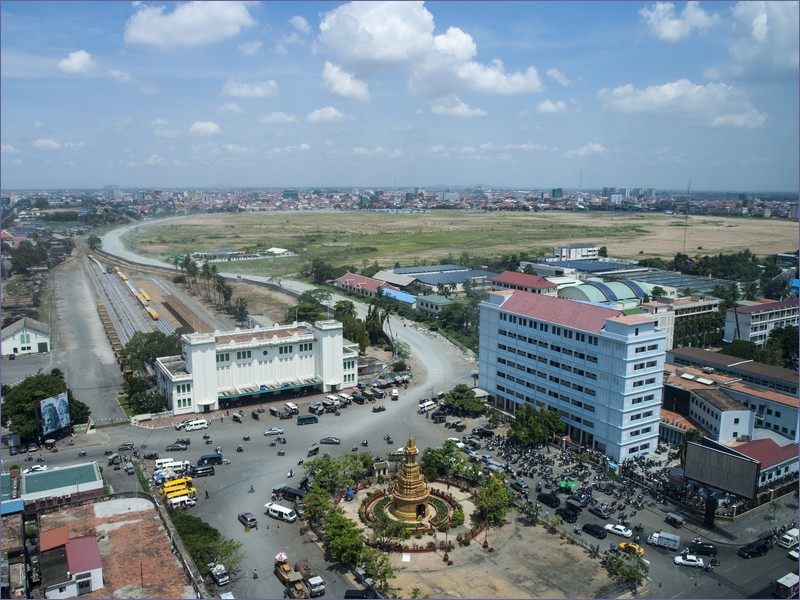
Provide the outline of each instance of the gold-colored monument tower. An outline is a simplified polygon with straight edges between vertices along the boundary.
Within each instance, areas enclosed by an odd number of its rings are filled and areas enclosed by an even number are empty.
[[[427,502],[430,492],[420,468],[416,461],[418,451],[412,436],[409,436],[405,449],[405,461],[391,489],[392,503],[390,511],[397,519],[409,522],[415,522],[426,516]]]

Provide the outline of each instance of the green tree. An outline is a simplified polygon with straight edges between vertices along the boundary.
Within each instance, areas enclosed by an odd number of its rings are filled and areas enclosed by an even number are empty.
[[[323,309],[317,304],[298,304],[286,310],[285,323],[300,322],[305,322],[312,323],[323,319],[325,315]]]
[[[333,558],[344,564],[355,563],[358,559],[364,546],[361,532],[353,521],[347,518],[341,509],[336,508],[331,510],[328,514],[325,521],[325,536],[328,550]]]
[[[655,286],[652,290],[652,296],[655,300],[656,299],[666,296],[666,292],[663,288],[659,286]]]
[[[601,257],[608,257],[608,251],[606,246],[602,246],[599,248],[598,255]]]
[[[46,265],[49,253],[47,246],[37,243],[35,244],[30,241],[25,240],[16,247],[11,252],[14,271],[25,272],[31,268]]]
[[[323,259],[319,257],[312,258],[308,273],[314,283],[319,285],[330,279],[334,279],[334,267]]]
[[[350,319],[357,319],[357,314],[355,306],[353,302],[349,300],[338,300],[334,306],[334,319],[344,323],[345,320]]]
[[[176,334],[168,335],[160,331],[149,333],[135,332],[124,348],[124,353],[131,367],[136,370],[144,370],[145,366],[154,367],[156,358],[164,356],[175,356],[181,353],[180,337]]]
[[[462,416],[477,416],[481,414],[485,411],[485,405],[481,400],[476,397],[474,390],[465,384],[457,384],[450,392],[446,393],[443,400],[443,404],[449,408],[453,413]]]
[[[480,521],[488,523],[490,525],[498,525],[502,523],[508,511],[513,504],[514,497],[505,480],[505,473],[501,476],[492,475],[484,479],[476,494],[475,505]]]
[[[87,240],[87,244],[89,248],[94,251],[102,247],[102,239],[95,235],[91,235]]]
[[[420,466],[425,477],[429,481],[449,475],[454,465],[457,461],[458,450],[454,441],[448,440],[440,447],[429,447],[424,449],[420,461]]]
[[[385,512],[381,512],[376,521],[372,523],[373,535],[373,540],[385,550],[387,550],[393,545],[410,537],[410,533],[404,522],[390,518]]]
[[[689,442],[690,443],[701,443],[703,438],[702,432],[695,428],[693,428],[686,431],[684,438],[684,442],[679,451],[679,458],[681,466],[685,466],[686,455]]]
[[[743,340],[739,339],[734,341],[720,350],[721,354],[752,360],[756,359],[758,352],[758,346],[753,342]]]
[[[229,570],[235,570],[240,564],[243,558],[241,543],[223,537],[219,531],[198,518],[181,511],[173,510],[170,516],[184,546],[202,575],[206,577],[209,573],[208,563],[224,563]]]
[[[536,502],[532,502],[530,503],[525,503],[519,510],[520,514],[526,523],[529,523],[534,526],[538,525],[541,515],[541,506]]]
[[[129,397],[136,395],[136,394],[145,392],[149,390],[153,387],[153,383],[149,378],[135,375],[129,377],[122,383],[122,392]]]
[[[518,405],[513,421],[509,427],[508,434],[509,439],[520,445],[536,445],[550,441],[554,435],[559,435],[563,433],[565,427],[557,411],[540,411],[528,404]]]
[[[71,423],[85,423],[91,413],[87,405],[74,398],[72,391],[67,387],[63,374],[60,370],[54,369],[48,374],[42,373],[28,377],[13,386],[3,386],[3,406],[2,417],[4,426],[10,431],[17,434],[26,441],[33,441],[38,439],[41,432],[40,426],[37,416],[40,401],[57,395],[63,392],[67,392]]]
[[[370,577],[376,581],[378,588],[385,598],[389,596],[389,581],[395,578],[398,570],[403,570],[394,567],[391,563],[388,555],[382,553],[375,549],[366,546],[362,548],[358,561],[364,570]]]
[[[798,352],[798,337],[799,333],[798,326],[787,326],[773,329],[769,335],[765,347],[769,350],[777,350],[780,356],[780,365],[789,368],[793,368],[797,362]]]
[[[248,317],[248,302],[246,298],[241,297],[237,297],[234,302],[232,307],[230,309],[231,314],[236,321],[243,325]]]
[[[305,517],[312,526],[317,526],[323,523],[332,508],[331,495],[327,490],[315,482],[309,487],[308,492],[304,498],[305,505]]]
[[[300,294],[297,299],[297,304],[306,304],[317,305],[324,310],[326,304],[331,300],[331,293],[323,289],[311,289],[313,290],[308,290]]]
[[[147,391],[145,392],[139,392],[133,395],[128,398],[128,403],[132,411],[136,414],[157,413],[166,409],[167,405],[165,396],[161,393],[154,391]]]

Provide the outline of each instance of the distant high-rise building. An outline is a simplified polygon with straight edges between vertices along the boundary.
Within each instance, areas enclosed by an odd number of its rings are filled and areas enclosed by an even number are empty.
[[[105,185],[104,188],[104,197],[108,199],[115,200],[120,199],[121,195],[120,185]]]
[[[552,198],[563,198],[563,188],[553,188],[551,194]]]
[[[616,193],[616,188],[614,187],[604,187],[603,186],[601,195],[605,197],[608,197]]]

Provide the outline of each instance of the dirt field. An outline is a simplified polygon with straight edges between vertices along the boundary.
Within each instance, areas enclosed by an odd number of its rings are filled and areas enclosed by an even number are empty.
[[[171,254],[219,249],[245,249],[256,252],[275,246],[292,250],[298,257],[226,263],[224,269],[261,274],[284,274],[296,271],[303,262],[319,255],[335,265],[346,264],[359,267],[376,261],[382,266],[419,264],[449,257],[457,262],[462,253],[479,256],[526,252],[534,255],[552,251],[552,246],[589,244],[607,247],[610,256],[626,258],[672,258],[677,251],[699,256],[749,249],[760,256],[797,249],[797,223],[784,220],[668,215],[657,213],[562,213],[489,213],[458,211],[435,211],[421,214],[390,214],[363,212],[289,212],[203,215],[138,229],[129,243],[151,254]]]

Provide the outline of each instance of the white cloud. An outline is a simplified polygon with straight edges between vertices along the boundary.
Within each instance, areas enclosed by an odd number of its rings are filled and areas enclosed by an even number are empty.
[[[459,152],[466,155],[469,154],[475,154],[477,153],[477,149],[471,146],[466,146],[461,148]]]
[[[370,98],[368,87],[366,83],[357,79],[351,74],[345,71],[338,66],[326,61],[324,67],[322,76],[324,88],[334,94],[346,99],[364,102],[368,102]]]
[[[84,142],[68,142],[63,144],[63,147],[69,149],[73,149],[82,148],[86,145],[85,144]]]
[[[410,90],[419,96],[431,100],[463,91],[505,95],[541,91],[541,83],[534,67],[515,72],[506,72],[501,60],[494,60],[487,64],[476,62],[477,48],[472,36],[457,27],[450,27],[444,34],[434,35],[434,18],[421,2],[351,2],[322,15],[318,42],[320,47],[333,53],[342,64],[356,75],[396,70],[408,74]]]
[[[538,112],[547,114],[552,113],[563,112],[566,108],[566,104],[561,100],[554,102],[548,99],[538,104],[537,108]]]
[[[37,121],[34,123],[34,127],[37,128],[41,128],[45,127],[45,123],[41,121]]]
[[[799,2],[778,2],[746,1],[737,3],[732,12],[734,21],[733,26],[734,40],[729,49],[732,56],[741,63],[738,68],[739,74],[747,72],[757,75],[767,72],[780,71],[790,73],[794,78],[800,63],[798,20],[800,20]]]
[[[434,145],[429,149],[429,153],[439,158],[446,158],[450,155],[444,145]]]
[[[181,130],[176,127],[170,127],[168,121],[164,119],[158,118],[150,123],[154,128],[153,134],[157,137],[162,138],[172,138],[177,137],[181,134]]]
[[[132,79],[129,73],[119,70],[112,70],[114,69],[106,71],[106,76],[122,83],[131,83]]]
[[[74,52],[69,53],[68,57],[58,62],[59,69],[66,73],[75,74],[82,74],[87,73],[93,69],[96,65],[96,61],[92,57],[90,53],[84,50],[79,50]]]
[[[676,15],[675,6],[672,2],[658,2],[654,5],[640,10],[640,14],[650,30],[650,32],[662,41],[675,42],[688,38],[694,30],[703,31],[711,27],[719,21],[719,15],[705,12],[696,0],[686,3],[680,15]]]
[[[207,122],[197,121],[189,128],[189,133],[193,135],[201,136],[218,135],[222,133],[221,129],[216,123],[208,121]]]
[[[272,80],[268,80],[260,83],[252,84],[248,84],[229,79],[225,84],[223,88],[223,94],[236,97],[266,97],[276,95],[278,91],[276,82]]]
[[[556,81],[563,86],[568,86],[572,83],[558,68],[553,67],[547,70],[547,75]]]
[[[235,144],[225,144],[219,147],[227,152],[235,154],[245,154],[253,152],[249,147]]]
[[[16,153],[19,151],[9,144],[1,143],[0,146],[0,153],[9,154]]]
[[[608,150],[600,144],[596,142],[589,142],[578,149],[567,151],[565,156],[572,157],[574,156],[581,157],[606,153]]]
[[[145,164],[149,166],[154,166],[165,165],[170,164],[166,161],[156,154],[152,154],[146,159]]]
[[[288,124],[293,123],[297,121],[296,117],[283,112],[277,111],[278,112],[273,112],[268,115],[263,115],[259,116],[259,122],[270,125],[277,124]]]
[[[626,113],[650,113],[662,116],[671,113],[687,118],[697,119],[719,127],[746,127],[751,128],[763,126],[767,116],[756,110],[737,88],[722,83],[694,84],[685,78],[675,81],[638,90],[629,84],[612,89],[601,89],[598,96],[604,108]]]
[[[262,41],[253,41],[249,42],[245,42],[239,45],[239,50],[244,54],[248,56],[252,56],[258,53],[262,45]]]
[[[328,106],[309,113],[306,118],[307,121],[313,123],[326,123],[339,122],[347,120],[347,116],[336,108],[331,106]]]
[[[451,99],[434,102],[430,109],[433,114],[445,116],[452,116],[462,118],[470,118],[480,116],[484,116],[488,113],[482,109],[470,107],[456,97]]]
[[[244,112],[244,109],[235,103],[233,102],[226,102],[221,106],[219,107],[218,112],[224,114],[240,114]]]
[[[403,156],[403,152],[399,149],[391,150],[379,146],[374,148],[362,147],[356,147],[352,148],[350,154],[354,156],[365,157],[378,157],[399,158]]]
[[[54,140],[50,138],[38,138],[32,142],[33,148],[40,150],[56,150],[60,148],[61,144]]]
[[[308,144],[304,143],[294,147],[293,145],[282,147],[273,147],[270,151],[276,154],[289,154],[297,152],[304,152],[310,150],[311,148]]]
[[[304,17],[298,15],[294,15],[289,21],[291,25],[304,34],[308,34],[311,30],[311,28],[308,22]]]
[[[228,1],[195,1],[177,5],[172,13],[165,13],[166,7],[143,4],[136,5],[136,13],[130,18],[125,27],[124,38],[126,42],[156,47],[163,49],[177,47],[197,47],[234,37],[244,28],[254,25],[256,21],[250,16],[248,2]]]

